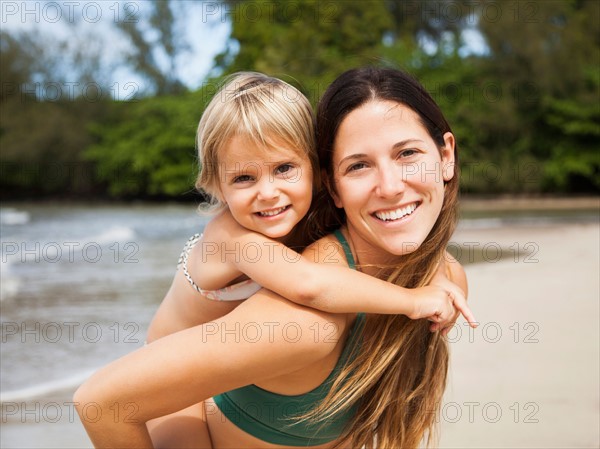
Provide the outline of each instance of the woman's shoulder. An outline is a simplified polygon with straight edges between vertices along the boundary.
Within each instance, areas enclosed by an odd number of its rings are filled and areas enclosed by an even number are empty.
[[[347,266],[349,265],[345,255],[344,248],[342,244],[333,233],[323,237],[309,245],[303,252],[303,256],[314,262],[324,264],[334,264],[343,266]]]
[[[465,294],[465,298],[468,293],[468,286],[467,279],[465,271],[463,267],[457,259],[453,257],[450,253],[446,251],[445,256],[446,267],[449,279],[461,288]]]

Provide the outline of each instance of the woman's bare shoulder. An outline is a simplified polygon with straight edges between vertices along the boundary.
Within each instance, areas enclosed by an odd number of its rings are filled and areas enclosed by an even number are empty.
[[[447,270],[449,274],[449,279],[461,288],[465,294],[465,298],[468,293],[468,284],[466,274],[464,269],[460,262],[454,258],[451,254],[446,251],[445,258]]]
[[[342,246],[338,240],[332,233],[314,242],[305,249],[302,256],[313,262],[323,264],[332,264],[344,266],[349,266]]]

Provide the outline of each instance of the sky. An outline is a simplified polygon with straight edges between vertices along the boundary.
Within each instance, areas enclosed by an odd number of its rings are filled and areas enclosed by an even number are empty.
[[[12,31],[21,30],[36,31],[48,37],[49,41],[83,42],[91,49],[98,49],[101,55],[101,67],[112,67],[127,50],[129,45],[128,41],[115,25],[115,21],[138,21],[142,25],[147,23],[149,1],[115,1],[111,0],[87,1],[18,1],[0,0],[0,25],[3,30]],[[198,88],[212,68],[214,57],[224,50],[231,30],[231,24],[226,13],[217,2],[186,2],[176,2],[174,11],[179,29],[183,30],[182,37],[189,46],[189,51],[181,55],[176,64],[176,72],[181,80],[190,88]],[[119,86],[121,98],[128,95],[131,89],[125,89],[126,83],[144,83],[132,70],[121,67],[110,72],[110,84]],[[165,63],[166,59],[159,53],[155,55],[159,64]]]

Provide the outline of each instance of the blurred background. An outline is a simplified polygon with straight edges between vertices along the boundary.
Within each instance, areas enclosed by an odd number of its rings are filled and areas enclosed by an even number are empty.
[[[597,447],[600,443],[599,368],[599,332],[600,54],[600,2],[595,0],[219,1],[0,1],[0,184],[1,266],[0,299],[2,330],[1,362],[2,447],[90,447],[70,402],[72,390],[96,368],[142,345],[147,325],[168,287],[181,248],[191,234],[201,231],[207,220],[194,211],[200,199],[193,186],[198,168],[194,138],[200,116],[224,76],[240,70],[255,70],[279,77],[299,88],[315,104],[330,82],[347,69],[368,64],[401,68],[418,78],[441,106],[457,137],[461,165],[462,219],[450,249],[467,267],[474,310],[483,324],[477,335],[453,335],[454,359],[447,402],[442,410],[442,447]]]
[[[194,130],[205,105],[216,89],[221,76],[240,70],[258,70],[293,83],[315,103],[329,83],[347,68],[370,64],[404,68],[421,80],[441,106],[458,136],[463,174],[462,184],[464,193],[598,193],[600,186],[599,132],[600,30],[598,2],[577,0],[555,1],[299,1],[288,2],[258,1],[205,2],[177,1],[145,2],[2,2],[1,90],[1,199],[38,198],[182,199],[191,196],[195,170]]]

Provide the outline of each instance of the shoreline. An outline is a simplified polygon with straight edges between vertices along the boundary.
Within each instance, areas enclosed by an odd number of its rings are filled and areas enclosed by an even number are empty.
[[[541,211],[566,210],[593,210],[600,211],[600,197],[594,196],[577,196],[573,197],[561,196],[556,197],[546,196],[499,196],[488,198],[475,195],[471,196],[464,196],[459,197],[460,207],[461,211],[498,211],[521,210]]]

